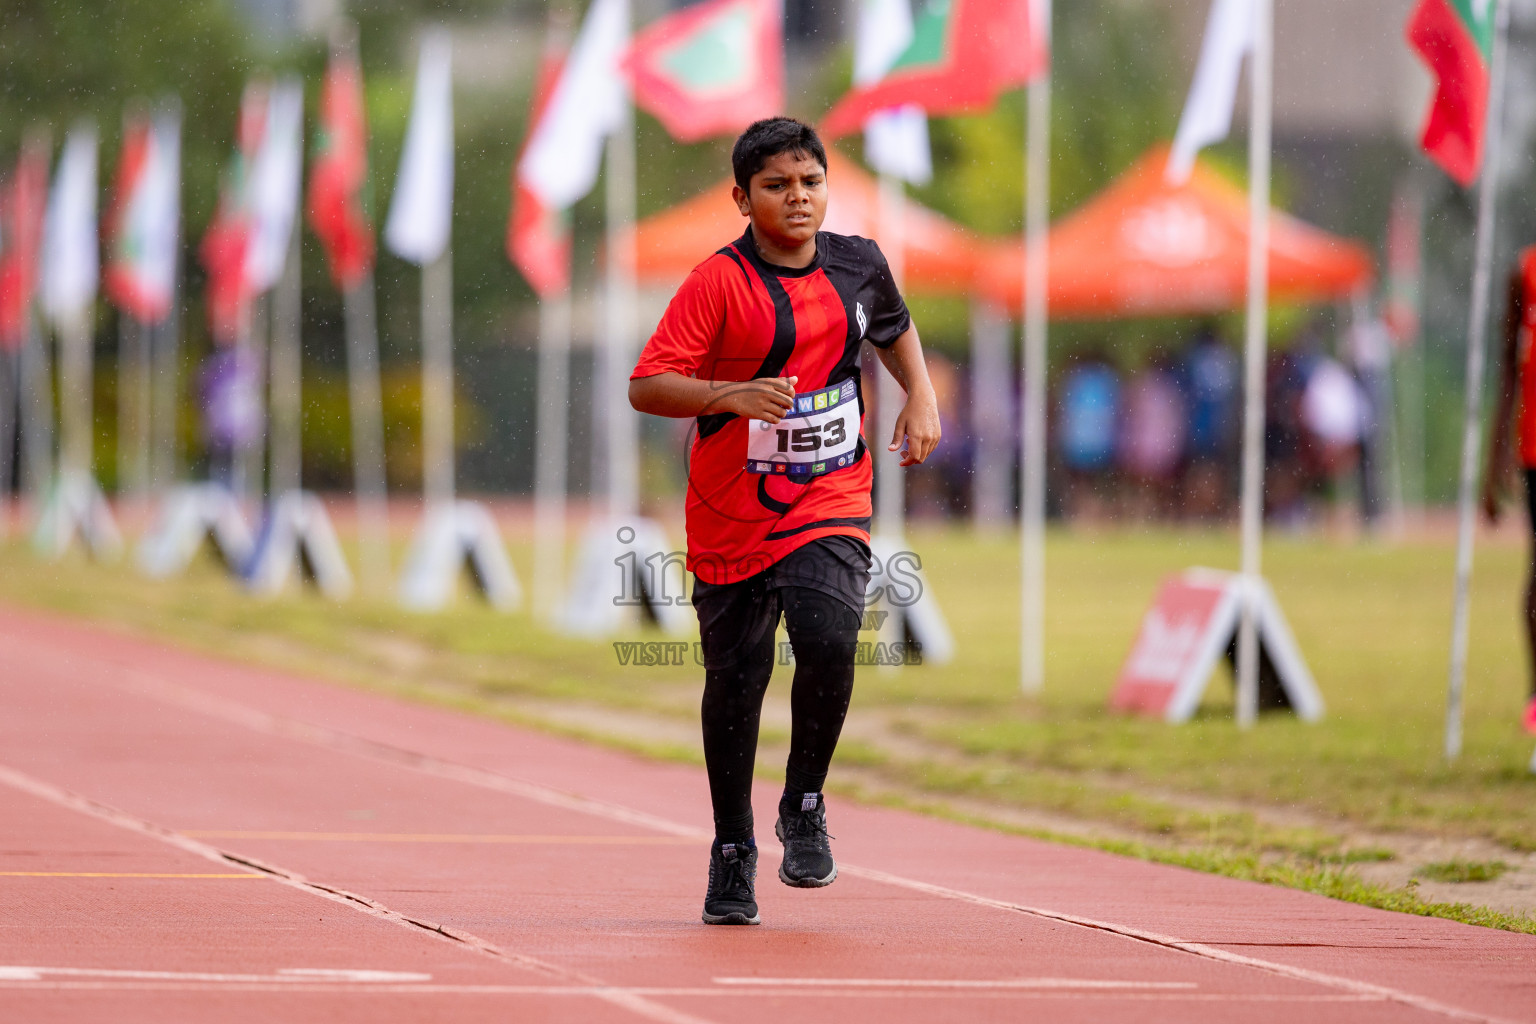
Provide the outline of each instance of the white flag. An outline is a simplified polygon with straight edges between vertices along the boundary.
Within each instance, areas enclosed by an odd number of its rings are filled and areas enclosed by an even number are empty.
[[[604,139],[620,124],[630,97],[627,82],[619,66],[628,46],[629,0],[594,0],[539,124],[534,129],[519,165],[519,177],[548,209],[565,210],[589,192],[597,181]]]
[[[876,171],[919,185],[931,181],[932,171],[926,112],[915,104],[875,113],[865,123],[865,160]],[[914,28],[909,0],[864,0],[860,8],[855,47],[853,80],[856,85],[870,84],[884,77],[912,41]]]
[[[249,182],[250,226],[245,272],[251,294],[260,294],[275,286],[281,277],[287,259],[298,210],[302,179],[303,88],[299,77],[290,76],[276,82],[268,89],[261,138],[253,160]]]
[[[385,242],[396,255],[419,265],[431,263],[446,250],[451,232],[453,180],[453,124],[450,38],[446,30],[437,27],[424,34],[421,45],[413,104],[395,189],[384,231]]]
[[[97,216],[97,135],[93,125],[83,122],[70,132],[59,162],[45,215],[42,260],[41,305],[56,326],[84,313],[95,298],[99,275],[99,258]]]
[[[1213,0],[1197,67],[1172,148],[1165,174],[1167,181],[1176,185],[1187,181],[1199,150],[1207,145],[1225,139],[1230,131],[1238,79],[1244,57],[1251,53],[1254,46],[1257,20],[1255,0]]]
[[[179,247],[181,107],[173,98],[154,115],[150,135],[149,156],[141,207],[136,211],[143,219],[142,237],[145,244],[142,267],[143,284],[158,302],[167,308],[174,302]]]

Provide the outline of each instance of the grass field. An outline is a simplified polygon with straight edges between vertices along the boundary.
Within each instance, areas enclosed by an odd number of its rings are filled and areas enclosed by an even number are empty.
[[[911,539],[956,637],[957,656],[950,665],[861,670],[847,739],[839,754],[844,788],[958,817],[974,817],[976,804],[1033,809],[1105,826],[1102,846],[1422,912],[1411,891],[1360,896],[1348,865],[1393,856],[1355,838],[1366,832],[1474,838],[1517,854],[1536,850],[1536,779],[1525,770],[1532,744],[1517,728],[1526,685],[1516,614],[1526,555],[1512,540],[1496,538],[1481,545],[1475,581],[1464,756],[1451,766],[1440,756],[1453,553],[1449,539],[1391,543],[1277,538],[1266,545],[1265,569],[1329,706],[1325,720],[1311,725],[1269,714],[1252,731],[1238,731],[1231,719],[1231,686],[1221,669],[1196,720],[1181,726],[1108,714],[1106,698],[1144,610],[1162,576],[1192,566],[1233,567],[1237,545],[1231,533],[1157,532],[1053,533],[1048,546],[1047,683],[1039,698],[1022,698],[1017,684],[1017,549],[1011,538],[985,539],[957,530],[918,530]],[[664,756],[696,760],[697,668],[620,666],[609,643],[570,640],[543,629],[529,612],[503,616],[468,601],[444,615],[412,615],[380,600],[330,604],[307,593],[264,602],[248,598],[209,561],[174,582],[148,582],[126,565],[92,566],[77,556],[48,565],[16,541],[0,547],[0,600],[99,619],[210,650],[581,733]],[[782,755],[783,722],[770,713],[765,730],[765,771]],[[525,570],[532,560],[527,545],[513,543],[513,561]]]

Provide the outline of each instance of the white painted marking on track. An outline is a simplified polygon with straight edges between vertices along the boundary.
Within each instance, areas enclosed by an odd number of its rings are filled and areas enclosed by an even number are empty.
[[[710,833],[656,815],[532,783],[294,719],[283,718],[240,703],[166,681],[136,667],[105,659],[91,659],[112,670],[94,677],[113,686],[157,698],[260,733],[304,741],[321,747],[412,768],[427,774],[514,795],[537,802],[632,825],[641,825],[669,835],[694,837],[707,841]],[[1513,1024],[1503,1019],[1466,1010],[1398,989],[1234,953],[1219,948],[1129,926],[999,900],[882,871],[840,863],[841,872],[912,891],[1084,927],[1208,959],[1406,1005],[1457,1020],[1487,1024]],[[481,940],[475,940],[487,947],[488,955],[506,955]],[[761,853],[771,858],[778,852],[763,846]],[[152,825],[151,834],[170,831]],[[0,782],[9,773],[0,768]],[[413,922],[394,914],[402,924]]]
[[[36,966],[0,966],[0,981],[37,981],[52,977],[113,979],[121,980],[202,982],[315,984],[320,983],[385,983],[396,984],[432,981],[432,975],[426,973],[371,970],[301,968],[281,969],[274,974],[257,974],[210,972],[187,972]]]
[[[984,980],[952,979],[911,979],[755,977],[717,977],[711,980],[717,985],[780,988],[931,988],[965,990],[976,989],[1067,989],[1106,990],[1110,989],[1191,990],[1199,987],[1193,982],[1166,982],[1122,980],[1050,978],[1031,978]]]

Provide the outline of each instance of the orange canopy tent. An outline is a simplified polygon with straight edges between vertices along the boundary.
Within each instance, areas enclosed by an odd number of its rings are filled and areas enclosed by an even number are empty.
[[[731,197],[732,180],[723,180],[695,197],[640,221],[637,227],[637,275],[640,283],[654,287],[676,287],[700,261],[742,235],[746,223]],[[929,209],[907,200],[904,209],[905,291],[917,294],[942,295],[970,294],[973,290],[976,267],[985,249],[973,234]],[[851,161],[834,152],[828,152],[829,203],[824,230],[873,238],[889,251],[888,239],[879,224],[880,204],[878,182]]]
[[[1170,185],[1164,179],[1168,148],[1158,145],[1098,196],[1057,223],[1048,234],[1050,315],[1065,318],[1104,318],[1215,312],[1241,308],[1247,293],[1248,200],[1244,191],[1198,163],[1186,184]],[[1290,301],[1348,296],[1371,281],[1373,261],[1361,244],[1332,235],[1276,210],[1272,212],[1269,254],[1269,287],[1272,300]],[[979,270],[979,292],[1017,311],[1022,303],[1023,254],[1019,242],[999,244]]]

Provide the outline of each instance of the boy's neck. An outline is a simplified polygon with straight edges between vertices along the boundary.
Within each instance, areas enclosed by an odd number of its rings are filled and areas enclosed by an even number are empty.
[[[817,244],[815,235],[804,242],[788,247],[777,244],[754,226],[750,227],[754,244],[764,262],[789,269],[803,269],[808,266],[815,260],[817,252]]]

